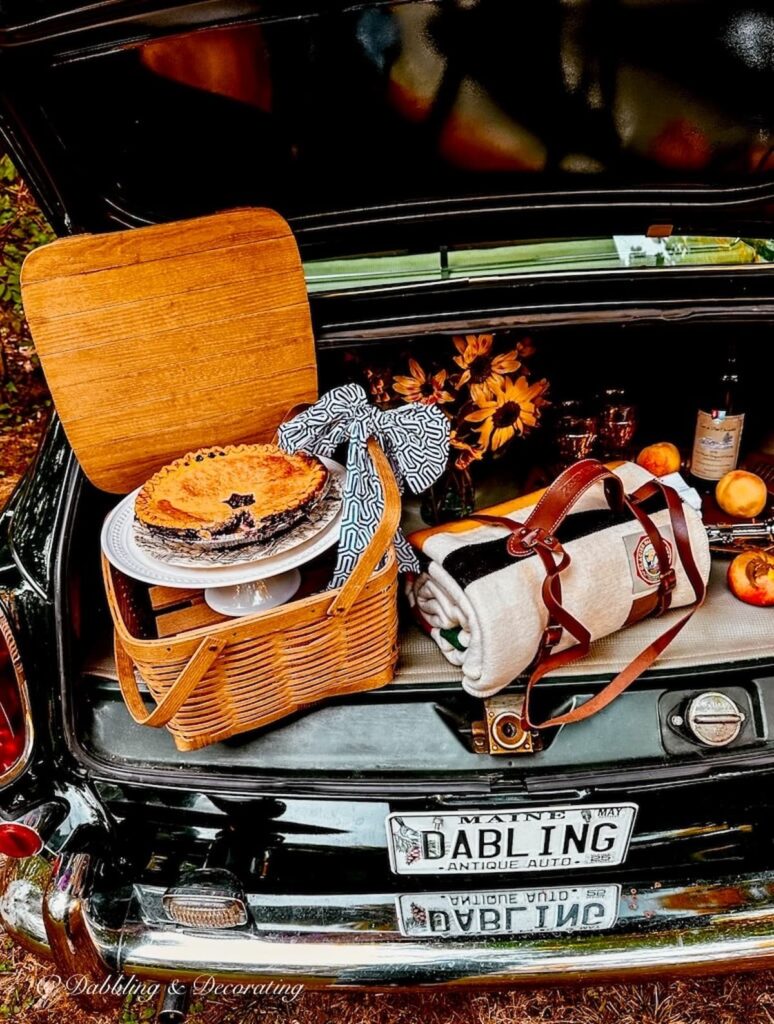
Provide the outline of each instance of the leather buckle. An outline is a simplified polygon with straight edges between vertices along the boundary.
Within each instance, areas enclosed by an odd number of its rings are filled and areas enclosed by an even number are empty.
[[[523,557],[531,553],[533,545],[527,541],[532,539],[537,531],[529,530],[522,525],[519,529],[511,533],[506,542],[506,551],[513,557]]]
[[[549,534],[541,527],[528,528],[523,526],[511,534],[506,543],[506,550],[512,557],[523,557],[538,547],[542,547],[554,554],[559,554],[563,550],[557,538]]]
[[[540,541],[542,545],[549,549],[552,553],[557,554],[562,552],[562,546],[556,537],[548,534],[544,534]]]

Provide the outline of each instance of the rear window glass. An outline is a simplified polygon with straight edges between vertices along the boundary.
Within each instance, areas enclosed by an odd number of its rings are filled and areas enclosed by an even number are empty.
[[[520,275],[541,273],[691,266],[744,265],[769,262],[774,255],[774,241],[766,239],[749,239],[722,237],[672,236],[661,238],[624,235],[600,238],[536,241],[505,246],[470,248],[423,254],[407,253],[328,260],[308,260],[304,266],[308,289],[313,292],[386,286],[393,284],[437,281],[447,279]]]

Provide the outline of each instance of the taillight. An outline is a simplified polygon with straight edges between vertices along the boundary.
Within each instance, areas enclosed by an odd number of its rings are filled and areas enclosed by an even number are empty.
[[[0,821],[0,854],[13,858],[26,858],[38,854],[60,826],[67,813],[68,805],[60,799],[53,799],[37,805],[23,814],[12,820]]]
[[[0,787],[16,776],[23,766],[32,740],[28,698],[22,667],[15,641],[5,617],[0,612]]]
[[[177,884],[166,891],[162,898],[162,904],[167,917],[176,923],[190,928],[211,929],[226,929],[244,926],[248,920],[247,904],[244,893],[234,875],[228,870],[217,868],[203,868],[189,871]]]
[[[1,822],[0,827],[0,853],[12,858],[21,858],[33,856],[40,852],[44,844],[43,839],[36,829],[25,824],[13,822]]]

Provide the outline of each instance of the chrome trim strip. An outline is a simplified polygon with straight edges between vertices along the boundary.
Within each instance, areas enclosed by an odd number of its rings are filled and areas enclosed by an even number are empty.
[[[325,925],[320,924],[320,897],[251,896],[252,926],[235,932],[196,932],[162,923],[157,915],[163,890],[138,886],[135,912],[122,928],[99,925],[88,903],[90,866],[88,854],[78,853],[62,858],[53,874],[44,857],[0,863],[0,921],[15,940],[40,955],[55,948],[58,965],[76,973],[118,971],[157,981],[211,979],[218,983],[261,981],[299,982],[309,986],[375,987],[427,985],[556,983],[684,972],[695,973],[768,967],[774,964],[774,872],[738,878],[725,884],[687,885],[643,890],[634,897],[624,892],[618,927],[607,932],[569,933],[564,936],[456,940],[403,938],[397,933],[393,894],[326,897]]]
[[[661,929],[636,935],[574,935],[565,941],[529,938],[515,942],[512,937],[461,942],[398,940],[396,936],[380,942],[363,935],[278,934],[274,936],[181,934],[157,929],[134,930],[126,937],[121,966],[128,973],[158,981],[208,979],[226,983],[246,979],[302,982],[311,986],[378,987],[453,984],[526,984],[633,977],[642,974],[689,972],[697,973],[771,966],[774,961],[774,919],[750,921],[743,932],[735,921],[685,933],[675,929],[669,938]]]
[[[98,986],[112,977],[110,967],[98,952],[88,912],[88,902],[91,897],[95,866],[93,857],[90,853],[65,850],[55,858],[52,871],[42,897],[42,917],[52,957],[62,978],[76,977],[87,979],[90,985]],[[115,997],[109,995],[89,994],[87,998],[80,997],[82,1004],[95,1011],[111,1009],[116,1003]]]

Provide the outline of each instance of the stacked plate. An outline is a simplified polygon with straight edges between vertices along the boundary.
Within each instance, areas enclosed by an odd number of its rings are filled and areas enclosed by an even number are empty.
[[[102,549],[109,562],[126,575],[149,584],[184,589],[204,589],[206,602],[218,612],[237,615],[271,607],[289,599],[297,589],[300,582],[299,568],[330,548],[338,540],[342,515],[342,496],[345,468],[333,460],[321,458],[331,475],[328,493],[315,511],[291,529],[263,544],[194,556],[168,553],[141,538],[135,528],[134,503],[140,488],[127,495],[106,517],[101,534]],[[261,586],[249,586],[260,581]]]

